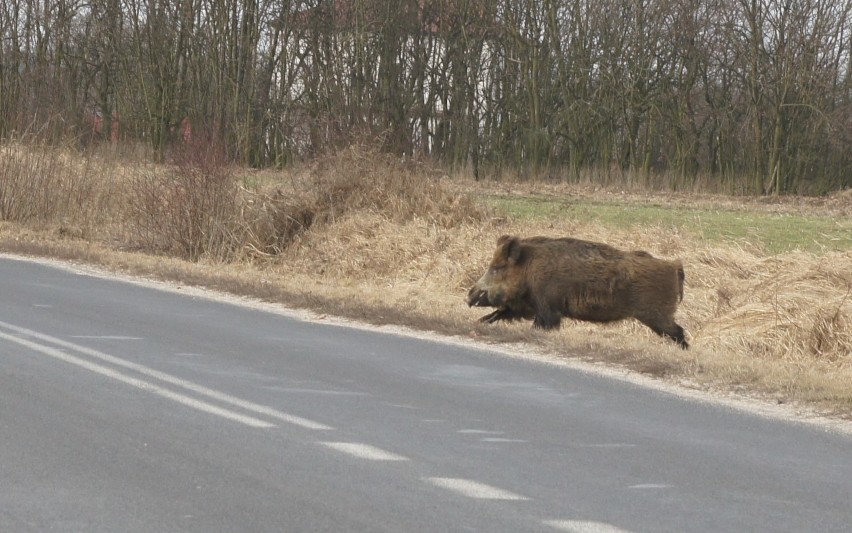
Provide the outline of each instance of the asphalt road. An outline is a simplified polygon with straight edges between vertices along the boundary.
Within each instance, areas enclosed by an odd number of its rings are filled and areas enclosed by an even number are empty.
[[[11,259],[0,259],[0,531],[161,532],[323,531],[452,532],[623,532],[852,532],[852,437],[812,427],[762,418],[587,373],[438,342],[295,319],[273,313]]]

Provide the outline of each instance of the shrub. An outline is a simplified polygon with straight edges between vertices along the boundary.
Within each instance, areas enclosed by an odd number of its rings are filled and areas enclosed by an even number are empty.
[[[133,231],[143,248],[151,252],[171,254],[193,261],[206,257],[214,260],[227,261],[240,247],[239,229],[240,201],[239,188],[223,150],[215,143],[194,142],[183,147],[175,156],[173,164],[166,172],[152,167],[137,174],[132,181],[132,201],[134,216]]]

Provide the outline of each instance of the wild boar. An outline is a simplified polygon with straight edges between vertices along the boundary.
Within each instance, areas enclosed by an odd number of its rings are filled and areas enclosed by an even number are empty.
[[[679,302],[683,299],[684,272],[682,262],[659,259],[644,251],[622,251],[605,244],[569,238],[501,236],[497,242],[497,248],[488,269],[470,290],[467,299],[468,306],[495,307],[495,311],[482,317],[480,321],[490,323],[505,320],[532,319],[535,328],[550,329],[559,328],[562,317],[603,323],[635,318],[658,334],[671,339],[684,349],[688,348],[683,329],[673,318]]]

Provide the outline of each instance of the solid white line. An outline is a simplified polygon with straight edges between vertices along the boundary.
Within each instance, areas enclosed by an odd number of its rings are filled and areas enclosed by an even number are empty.
[[[500,500],[529,500],[529,498],[501,489],[485,484],[470,480],[455,478],[424,478],[428,481],[437,486],[457,493],[470,498]]]
[[[601,522],[571,520],[553,520],[542,522],[546,525],[564,531],[572,533],[630,533],[629,531]]]
[[[0,321],[0,326],[21,334],[28,336],[63,347],[68,348],[111,364],[132,370],[139,373],[208,397],[255,413],[271,417],[293,425],[312,430],[332,430],[332,427],[308,419],[282,412],[272,408],[244,400],[170,375],[144,366],[112,356],[108,354],[27,329]]]
[[[362,459],[378,461],[408,461],[406,457],[392,453],[370,445],[361,443],[335,442],[320,442],[320,444],[330,448],[353,456]]]
[[[311,394],[335,396],[369,396],[369,393],[351,391],[329,390],[320,389],[298,388],[283,388],[277,387],[273,390],[286,393],[305,394]]]
[[[75,335],[70,338],[81,339],[86,339],[109,340],[143,340],[143,338],[137,337],[126,336],[106,335],[101,336],[91,335]]]
[[[106,367],[72,356],[53,348],[37,344],[33,342],[0,332],[0,338],[7,340],[62,361],[69,363],[140,389],[192,408],[253,427],[260,428],[276,427],[272,424],[256,418],[244,415],[203,402],[163,388],[151,383],[125,375]]]

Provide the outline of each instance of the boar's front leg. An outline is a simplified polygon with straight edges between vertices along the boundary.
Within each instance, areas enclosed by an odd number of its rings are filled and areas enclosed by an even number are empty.
[[[533,327],[537,329],[552,330],[560,327],[563,314],[558,306],[551,295],[554,291],[552,287],[543,286],[537,291],[531,291],[527,298],[527,306],[530,310],[530,317],[533,318]]]
[[[538,329],[546,329],[544,330],[556,329],[560,327],[562,315],[558,312],[553,310],[548,307],[543,307],[536,310],[533,323],[533,326]]]
[[[509,308],[500,308],[480,318],[479,321],[485,323],[492,324],[501,320],[511,321],[520,320],[525,318],[523,314]]]

